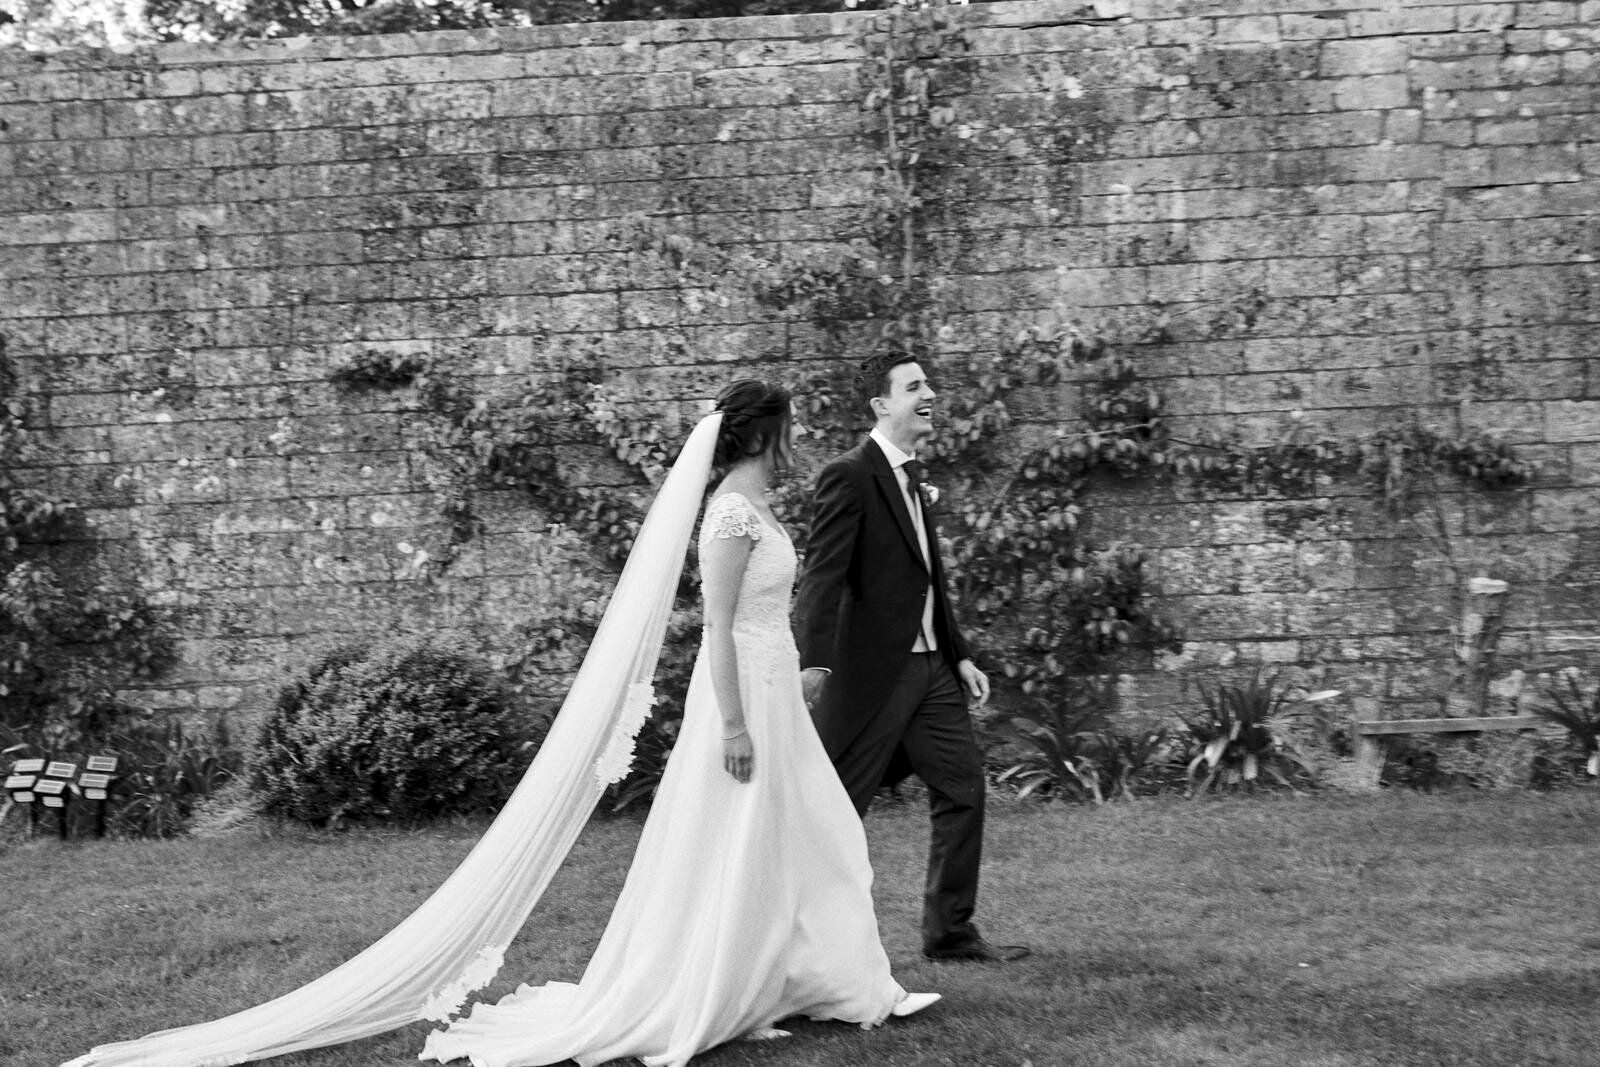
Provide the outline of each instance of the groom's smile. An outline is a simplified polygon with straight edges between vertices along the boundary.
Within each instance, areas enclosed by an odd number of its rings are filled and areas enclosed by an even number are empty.
[[[935,392],[919,363],[912,361],[895,365],[888,373],[888,388],[884,395],[873,399],[879,426],[890,440],[905,452],[914,455],[922,442],[932,434]]]

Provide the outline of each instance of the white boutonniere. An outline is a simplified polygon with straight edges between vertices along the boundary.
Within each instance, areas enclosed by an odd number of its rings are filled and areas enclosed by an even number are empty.
[[[927,481],[922,481],[917,484],[917,491],[924,507],[931,508],[936,505],[940,497],[940,489]]]

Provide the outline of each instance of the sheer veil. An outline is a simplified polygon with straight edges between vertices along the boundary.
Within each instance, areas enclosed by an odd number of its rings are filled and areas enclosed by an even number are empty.
[[[635,737],[653,702],[651,682],[712,461],[722,417],[718,412],[698,422],[652,504],[589,650],[535,760],[485,835],[442,886],[385,937],[329,973],[276,999],[223,1018],[98,1047],[62,1067],[208,1067],[228,1065],[359,1039],[424,1019],[446,1022],[471,993],[495,979],[506,949],[564,859],[607,785],[627,775]]]

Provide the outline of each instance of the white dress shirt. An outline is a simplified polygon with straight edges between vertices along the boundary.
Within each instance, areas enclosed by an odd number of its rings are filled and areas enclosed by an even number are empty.
[[[915,458],[897,447],[875,427],[869,435],[883,452],[891,465],[910,514],[930,580],[924,599],[921,623],[912,651],[917,652],[935,651],[938,647],[934,626],[934,593],[931,579],[933,572],[929,539],[919,496],[904,469],[904,465]]]

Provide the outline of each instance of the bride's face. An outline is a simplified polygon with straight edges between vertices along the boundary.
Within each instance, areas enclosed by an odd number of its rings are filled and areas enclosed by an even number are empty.
[[[781,436],[774,450],[774,461],[777,469],[784,470],[792,467],[798,438],[799,429],[793,404],[784,423]]]

